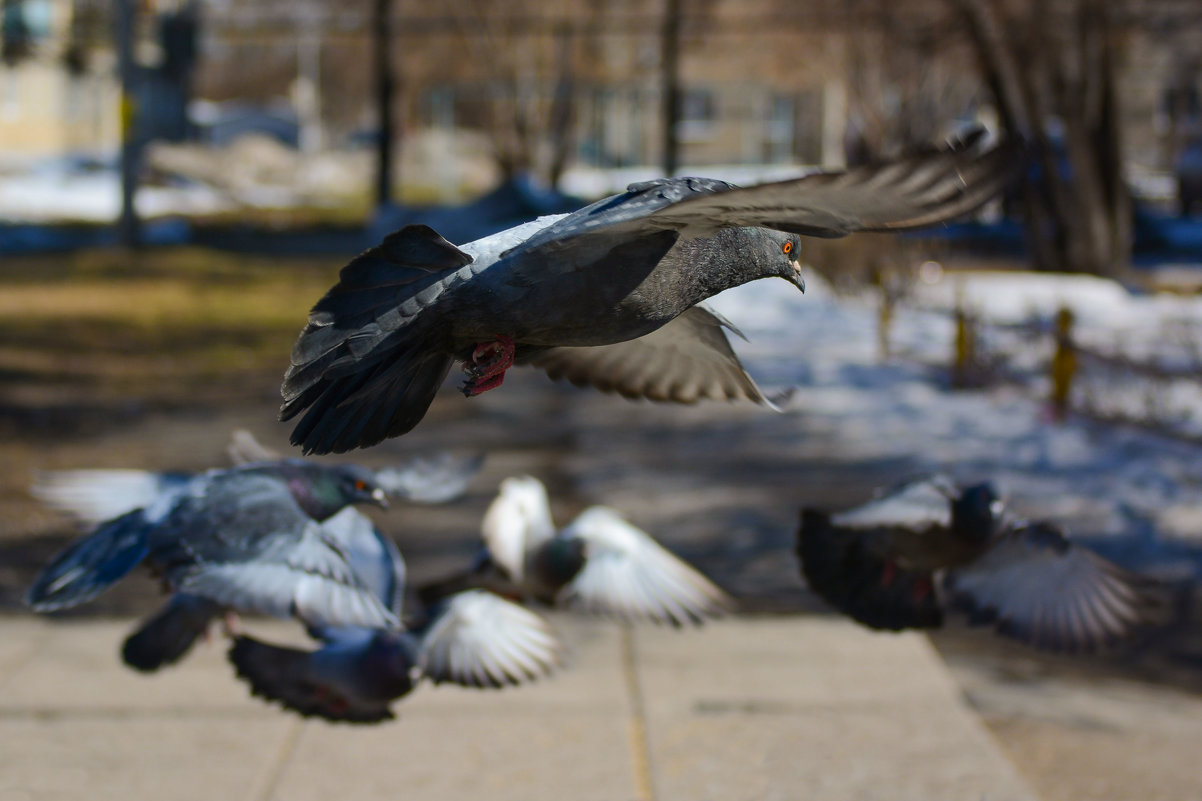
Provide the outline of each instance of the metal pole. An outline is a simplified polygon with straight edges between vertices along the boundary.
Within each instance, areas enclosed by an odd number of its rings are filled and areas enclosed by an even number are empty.
[[[136,0],[115,0],[115,43],[117,51],[119,76],[121,85],[120,115],[121,129],[121,210],[118,222],[118,236],[121,244],[130,247],[140,244],[140,223],[134,203],[137,185],[141,146],[138,130],[138,113],[136,91],[136,66],[133,56],[134,33],[137,13]]]
[[[376,80],[378,127],[376,187],[376,202],[377,210],[391,206],[394,156],[393,94],[395,89],[390,50],[392,37],[391,20],[392,0],[374,0],[374,69]]]

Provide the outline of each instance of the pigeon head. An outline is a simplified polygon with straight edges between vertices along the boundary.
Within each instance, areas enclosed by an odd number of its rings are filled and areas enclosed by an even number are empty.
[[[956,534],[967,539],[976,540],[987,540],[993,536],[999,524],[1003,508],[1003,503],[990,483],[982,483],[965,488],[951,503],[951,525]]]
[[[762,246],[766,252],[767,265],[773,270],[764,277],[780,277],[796,285],[801,292],[805,293],[805,285],[800,262],[801,238],[797,234],[761,228],[755,230],[762,233]]]
[[[581,537],[557,537],[547,542],[545,546],[535,552],[531,568],[541,581],[552,587],[559,588],[572,581],[584,566],[587,559],[587,541]]]
[[[297,467],[297,475],[289,480],[289,486],[300,507],[314,520],[323,521],[351,504],[368,503],[387,509],[385,493],[378,483],[373,472],[357,465],[341,465],[333,466],[305,464]]]

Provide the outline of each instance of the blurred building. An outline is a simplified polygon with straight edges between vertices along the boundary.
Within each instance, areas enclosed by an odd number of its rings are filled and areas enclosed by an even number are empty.
[[[78,42],[72,5],[60,0],[7,0],[2,4],[3,58],[0,62],[0,160],[56,155],[69,152],[114,154],[120,138],[119,90],[110,49],[99,50],[90,64],[84,66],[74,45]]]
[[[681,116],[676,128],[682,165],[838,163],[888,151],[899,143],[929,140],[990,113],[973,55],[946,21],[950,4],[944,0],[897,4],[875,0],[681,0],[680,51]],[[405,142],[435,132],[449,155],[482,145],[504,172],[554,172],[565,163],[610,169],[659,164],[663,147],[663,61],[666,0],[511,0],[507,2],[392,0],[392,62],[397,75],[397,131]],[[136,54],[143,73],[137,98],[141,129],[147,137],[206,141],[221,145],[242,131],[265,133],[303,151],[351,147],[370,141],[376,128],[370,53],[377,0],[136,0],[141,16]],[[115,152],[120,132],[120,107],[112,51],[112,0],[0,0],[16,56],[0,65],[0,154],[34,155],[70,151]],[[1131,156],[1151,169],[1168,169],[1190,130],[1189,97],[1198,97],[1199,75],[1196,41],[1202,22],[1180,26],[1182,0],[1125,0],[1124,64],[1119,65],[1125,144]]]

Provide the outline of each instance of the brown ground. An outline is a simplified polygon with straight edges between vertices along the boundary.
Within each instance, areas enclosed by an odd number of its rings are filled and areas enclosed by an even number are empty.
[[[40,565],[77,533],[69,521],[37,504],[26,492],[33,470],[103,466],[196,471],[225,463],[224,446],[233,428],[248,428],[268,445],[286,452],[287,428],[275,421],[279,377],[305,310],[334,279],[337,260],[289,261],[182,250],[126,255],[118,251],[0,261],[0,509],[0,609],[18,613],[20,594]],[[485,468],[464,499],[447,507],[402,507],[377,518],[402,544],[415,580],[453,570],[472,555],[480,516],[501,477],[530,471],[549,483],[558,519],[565,520],[588,503],[605,502],[618,507],[740,597],[749,612],[820,611],[799,580],[791,548],[796,509],[805,502],[834,508],[863,500],[873,488],[907,473],[907,463],[856,463],[839,459],[838,444],[822,431],[808,430],[803,414],[783,418],[756,408],[715,404],[691,409],[631,403],[549,383],[541,375],[518,370],[500,391],[466,401],[448,386],[420,427],[405,437],[353,455],[355,461],[379,466],[435,449],[487,452]],[[950,632],[934,638],[973,703],[1037,791],[1046,799],[1202,799],[1202,773],[1192,758],[1202,744],[1202,639],[1195,626],[1184,626],[1135,649],[1100,659],[1043,657],[980,632]],[[158,601],[151,582],[130,579],[75,614],[143,613]]]

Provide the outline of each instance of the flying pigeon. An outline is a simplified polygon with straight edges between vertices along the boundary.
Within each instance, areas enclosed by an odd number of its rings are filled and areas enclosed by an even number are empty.
[[[797,547],[803,573],[812,590],[837,609],[869,627],[887,630],[941,627],[946,610],[965,612],[971,625],[991,624],[1001,634],[1038,648],[1055,651],[1093,651],[1123,639],[1148,622],[1155,600],[1147,591],[1148,583],[1067,539],[1059,528],[1047,522],[1008,521],[996,492],[988,483],[961,488],[947,476],[938,475],[902,485],[858,508],[834,515],[803,507]]]
[[[449,682],[471,687],[495,688],[526,683],[548,674],[559,664],[560,646],[544,620],[532,612],[483,590],[469,590],[436,600],[419,625],[401,629],[350,627],[314,627],[309,632],[322,644],[315,650],[276,646],[245,635],[235,636],[228,655],[238,675],[249,683],[252,694],[276,702],[304,716],[317,716],[334,721],[369,723],[394,718],[390,704],[413,690],[423,677],[435,683]],[[338,516],[345,519],[337,536],[348,557],[373,593],[398,619],[402,617],[405,576],[405,564],[395,544],[376,529],[367,518],[351,509]]]
[[[74,516],[85,524],[94,525],[133,510],[154,504],[162,495],[176,492],[193,478],[189,473],[118,469],[43,471],[37,477],[31,493],[52,507]],[[180,592],[128,637],[122,647],[123,662],[139,671],[152,672],[181,660],[197,640],[207,635],[211,624],[231,611],[211,599]],[[390,496],[418,503],[442,503],[460,495],[479,469],[484,456],[460,457],[443,452],[415,457],[402,465],[374,470],[376,483]],[[248,431],[236,430],[227,449],[234,464],[281,461],[279,455],[259,443]],[[322,524],[326,534],[338,536],[342,512]]]
[[[548,605],[568,604],[631,621],[647,621],[679,626],[719,616],[729,609],[732,602],[723,591],[608,507],[596,506],[584,510],[567,528],[557,531],[553,523],[545,485],[531,476],[505,478],[499,493],[486,512],[482,525],[485,548],[471,571],[431,584],[422,589],[422,598],[463,586],[482,586],[509,597],[535,600]]]
[[[395,616],[366,589],[338,543],[323,528],[322,523],[350,504],[367,502],[384,505],[384,494],[369,471],[352,465],[327,466],[295,460],[208,471],[193,477],[177,489],[160,494],[154,501],[105,522],[62,552],[40,573],[26,595],[26,603],[38,612],[68,608],[91,600],[145,560],[171,592],[200,596],[228,608],[283,617],[295,616],[311,625],[347,624],[386,627],[398,624]]]
[[[943,149],[928,149],[900,160],[744,188],[707,178],[677,178],[644,182],[568,215],[545,217],[458,247],[424,225],[405,226],[343,267],[338,283],[315,305],[295,345],[282,386],[281,421],[301,416],[290,439],[307,453],[343,452],[404,434],[419,423],[454,361],[463,362],[468,397],[497,387],[513,363],[529,363],[575,383],[634,398],[690,403],[706,398],[768,402],[735,355],[726,336],[732,325],[700,302],[719,292],[759,278],[780,277],[804,290],[800,261],[801,236],[838,237],[859,231],[895,232],[932,225],[970,212],[1000,192],[1017,166],[1019,151],[1013,142],[984,151],[977,135]]]

